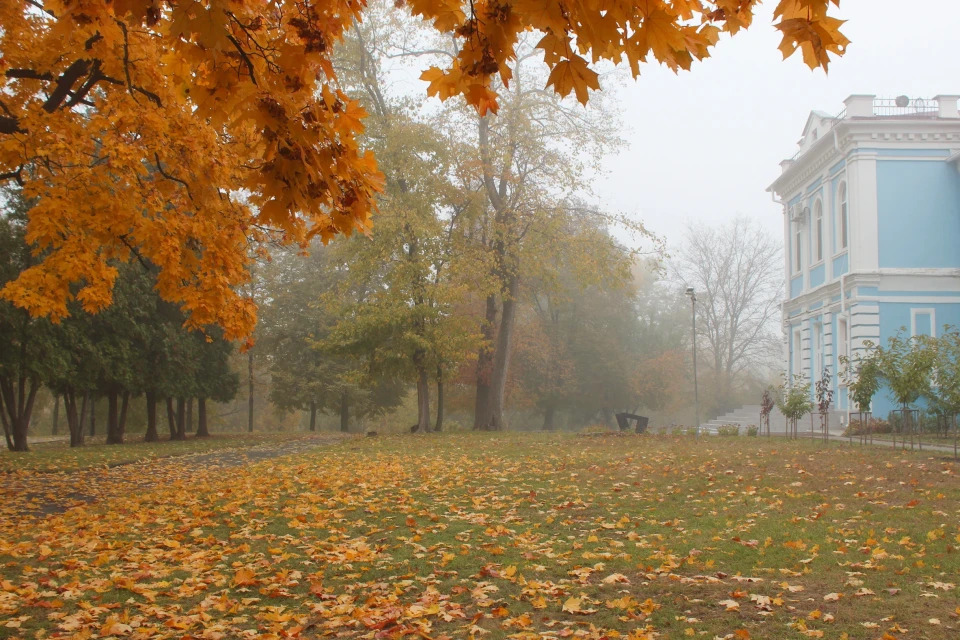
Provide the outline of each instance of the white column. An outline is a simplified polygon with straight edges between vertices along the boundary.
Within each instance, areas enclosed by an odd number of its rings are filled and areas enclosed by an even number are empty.
[[[876,154],[857,151],[847,164],[848,212],[848,241],[851,248],[849,271],[872,271],[879,268],[878,206],[877,179],[877,163]]]

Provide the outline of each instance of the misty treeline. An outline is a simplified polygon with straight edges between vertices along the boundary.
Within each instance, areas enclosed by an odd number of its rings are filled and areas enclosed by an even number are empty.
[[[777,308],[781,267],[777,240],[742,217],[718,228],[691,226],[683,243],[689,248],[665,263],[663,242],[632,219],[590,206],[589,184],[604,157],[622,147],[620,114],[600,93],[586,111],[542,90],[545,78],[534,39],[522,41],[509,87],[503,87],[499,113],[482,118],[455,101],[424,107],[402,93],[408,73],[453,54],[450,44],[375,5],[362,25],[355,25],[337,59],[340,78],[370,112],[364,141],[376,151],[386,182],[372,234],[312,247],[308,258],[277,252],[256,280],[260,318],[255,349],[271,381],[270,399],[282,409],[306,411],[313,429],[319,413],[339,415],[341,429],[348,430],[350,417],[393,413],[412,392],[416,396],[416,430],[442,430],[446,412],[454,412],[475,430],[499,430],[519,414],[525,427],[576,427],[596,421],[612,423],[615,411],[675,412],[692,404],[691,316],[683,288],[693,283],[709,311],[699,327],[705,407],[716,413],[768,384],[777,356]]]
[[[769,353],[755,345],[770,343],[770,306],[777,301],[778,245],[744,220],[720,229],[690,227],[684,250],[665,263],[663,242],[629,217],[598,209],[589,185],[603,158],[622,147],[620,115],[602,92],[584,109],[542,89],[547,75],[533,38],[522,37],[509,87],[501,87],[499,113],[482,117],[456,100],[423,102],[405,93],[410,73],[454,54],[450,43],[377,2],[339,48],[335,64],[345,89],[362,100],[369,113],[362,143],[376,152],[385,180],[372,231],[325,244],[317,237],[309,247],[284,247],[275,233],[269,246],[250,248],[256,259],[247,290],[259,307],[254,346],[246,352],[220,339],[216,326],[188,332],[182,311],[160,299],[153,267],[146,260],[110,264],[118,271],[113,306],[95,316],[83,312],[83,299],[74,301],[60,324],[30,318],[7,302],[0,302],[1,333],[0,374],[5,432],[11,449],[24,449],[34,403],[42,387],[63,415],[74,445],[82,444],[94,398],[106,398],[108,442],[122,442],[130,399],[144,396],[147,440],[158,439],[158,421],[165,419],[172,439],[186,437],[196,400],[198,436],[207,432],[207,401],[235,402],[223,410],[250,430],[267,420],[266,406],[288,417],[304,411],[309,430],[318,428],[318,415],[333,416],[345,432],[361,420],[389,414],[398,423],[413,404],[417,431],[444,430],[445,416],[453,412],[474,430],[501,430],[520,415],[525,427],[572,428],[599,421],[611,424],[614,412],[675,412],[692,404],[690,309],[682,289],[693,283],[702,309],[713,308],[701,325],[701,383],[708,405],[720,410],[747,392]],[[34,260],[22,234],[26,204],[11,191],[3,201],[2,285]],[[753,261],[737,260],[746,244],[760,246]],[[202,247],[181,247],[185,260]]]

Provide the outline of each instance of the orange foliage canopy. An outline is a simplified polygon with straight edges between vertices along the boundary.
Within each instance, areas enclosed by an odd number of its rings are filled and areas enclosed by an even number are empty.
[[[723,32],[734,34],[750,25],[760,0],[474,0],[469,16],[461,9],[461,0],[407,0],[414,14],[430,20],[438,30],[449,32],[463,39],[464,45],[448,69],[433,67],[420,76],[430,83],[429,93],[444,98],[462,94],[483,113],[497,110],[497,95],[490,83],[497,74],[505,86],[511,79],[510,63],[520,33],[533,30],[544,34],[538,45],[551,69],[548,84],[564,97],[573,92],[581,103],[587,104],[589,89],[599,90],[599,76],[590,66],[602,60],[628,63],[635,78],[640,72],[640,65],[652,58],[674,70],[689,69],[693,61],[705,59]],[[799,48],[808,66],[828,68],[830,52],[841,56],[849,42],[838,30],[844,22],[828,15],[829,4],[839,5],[839,0],[780,0],[775,10],[776,27],[784,34],[780,48],[786,58]]]
[[[366,230],[382,180],[373,157],[358,146],[364,111],[338,88],[330,51],[353,21],[361,19],[365,2],[351,0],[0,0],[0,75],[0,177],[18,182],[39,202],[31,212],[27,239],[39,246],[38,262],[0,292],[32,313],[61,319],[74,298],[90,312],[110,305],[116,260],[136,259],[157,269],[160,295],[183,306],[193,326],[220,324],[230,339],[248,336],[255,323],[255,307],[242,291],[253,249],[269,233],[288,243]],[[497,108],[492,78],[510,81],[510,64],[519,32],[538,30],[554,90],[586,102],[589,89],[599,88],[592,62],[626,59],[636,75],[649,56],[677,70],[707,56],[722,31],[734,33],[750,24],[758,0],[472,0],[408,0],[412,11],[463,42],[451,68],[425,71],[431,95],[463,96],[482,113]],[[841,22],[827,15],[829,0],[781,0],[776,13],[786,55],[801,47],[807,64],[826,68],[829,53],[842,53],[848,41],[837,31]]]

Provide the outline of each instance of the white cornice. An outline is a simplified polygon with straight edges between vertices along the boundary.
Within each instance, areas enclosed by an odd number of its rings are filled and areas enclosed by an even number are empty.
[[[859,147],[872,148],[897,147],[907,142],[941,149],[945,147],[960,148],[960,120],[927,118],[917,119],[852,118],[840,121],[808,150],[799,157],[767,190],[786,200],[825,167],[837,163]]]
[[[858,287],[875,287],[879,289],[884,278],[891,276],[903,277],[956,279],[960,281],[960,268],[888,268],[883,270],[865,272],[859,271],[847,274],[845,278],[845,285],[848,291]],[[807,309],[810,305],[823,302],[825,306],[833,304],[832,299],[840,294],[840,280],[837,279],[813,289],[804,292],[794,298],[781,302],[784,315],[787,310]],[[862,299],[862,296],[853,296],[851,300]]]

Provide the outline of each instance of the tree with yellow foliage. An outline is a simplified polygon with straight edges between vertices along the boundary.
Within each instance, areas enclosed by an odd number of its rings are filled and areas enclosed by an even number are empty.
[[[157,267],[159,294],[183,307],[191,327],[220,323],[229,340],[250,335],[255,322],[255,304],[241,293],[249,263],[266,237],[290,244],[370,229],[370,215],[383,181],[372,155],[357,143],[365,112],[341,90],[331,61],[332,50],[365,9],[363,0],[5,0],[0,3],[0,75],[0,177],[20,184],[28,198],[40,198],[30,213],[27,241],[38,246],[40,260],[3,288],[2,296],[36,315],[63,318],[72,299],[91,312],[109,306],[119,261],[134,260]],[[546,84],[563,96],[573,93],[582,102],[599,86],[595,63],[625,61],[637,76],[643,63],[654,60],[678,71],[707,56],[722,32],[734,34],[751,24],[759,0],[640,0],[617,3],[586,0],[408,0],[410,10],[456,41],[456,54],[444,68],[434,67],[424,73],[431,95],[462,96],[483,115],[498,111],[498,86],[509,88],[517,43],[523,33],[535,32],[550,72]],[[780,0],[774,15],[785,55],[801,48],[806,64],[826,68],[831,54],[841,55],[847,44],[828,8],[840,0]]]

